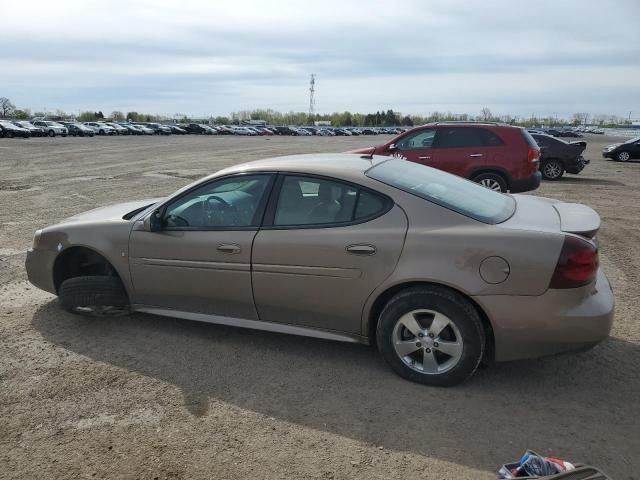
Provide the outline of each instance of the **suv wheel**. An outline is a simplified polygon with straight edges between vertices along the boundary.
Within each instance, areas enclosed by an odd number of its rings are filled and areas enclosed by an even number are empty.
[[[483,186],[492,190],[506,193],[508,189],[507,184],[505,180],[501,175],[494,173],[483,173],[474,177],[473,180]]]
[[[81,276],[64,280],[59,289],[58,295],[63,308],[73,313],[99,317],[127,315],[130,311],[128,297],[120,279],[112,276]]]
[[[55,137],[56,135],[54,130],[49,130],[48,132],[48,136],[51,137]]]
[[[630,159],[630,155],[629,153],[625,151],[620,151],[616,156],[617,160],[620,161],[625,162],[629,160]]]
[[[549,180],[555,180],[559,179],[563,176],[564,172],[564,167],[562,163],[558,160],[554,159],[550,159],[543,162],[541,169],[541,173],[544,179]]]
[[[386,361],[397,374],[409,380],[423,384],[439,386],[452,386],[469,378],[476,370],[483,356],[485,345],[484,329],[477,311],[469,301],[458,293],[442,287],[434,286],[410,288],[398,294],[389,301],[381,313],[377,329],[377,344]]]

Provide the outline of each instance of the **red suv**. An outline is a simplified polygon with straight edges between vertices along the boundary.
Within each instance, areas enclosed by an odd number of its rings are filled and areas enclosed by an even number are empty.
[[[354,151],[350,153],[385,155],[402,158],[432,167],[473,180],[488,188],[499,191],[522,192],[537,189],[542,178],[539,169],[540,150],[536,142],[525,129],[504,124],[492,123],[433,123],[414,128],[397,136],[383,145]]]

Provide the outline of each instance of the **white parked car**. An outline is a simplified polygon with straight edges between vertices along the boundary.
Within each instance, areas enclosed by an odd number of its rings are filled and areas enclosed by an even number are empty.
[[[59,135],[65,137],[68,135],[68,129],[63,125],[57,122],[51,121],[39,120],[41,121],[33,121],[32,124],[36,126],[44,129],[46,135],[53,137]]]
[[[84,125],[92,129],[96,134],[101,135],[116,135],[117,131],[112,127],[101,122],[84,122]]]

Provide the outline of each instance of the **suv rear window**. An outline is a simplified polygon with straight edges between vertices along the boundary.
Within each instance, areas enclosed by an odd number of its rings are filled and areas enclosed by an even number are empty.
[[[533,148],[538,149],[538,145],[535,140],[532,136],[526,129],[522,128],[521,127],[521,132],[529,146]]]
[[[412,162],[400,160],[388,160],[376,165],[365,172],[368,177],[422,198],[426,200],[474,219],[487,224],[496,224],[504,222],[512,216],[515,210],[516,202],[511,196],[493,191],[478,184],[444,172]]]

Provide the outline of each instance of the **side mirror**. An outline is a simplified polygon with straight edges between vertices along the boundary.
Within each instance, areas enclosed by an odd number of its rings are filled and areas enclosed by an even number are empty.
[[[145,219],[144,223],[147,230],[151,232],[157,232],[162,230],[162,225],[161,210],[155,210],[152,214]]]

